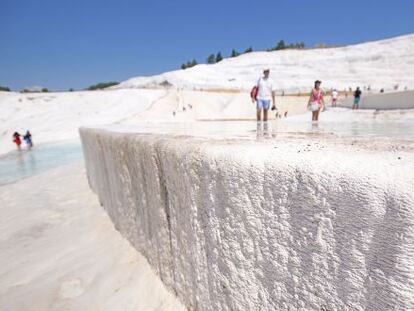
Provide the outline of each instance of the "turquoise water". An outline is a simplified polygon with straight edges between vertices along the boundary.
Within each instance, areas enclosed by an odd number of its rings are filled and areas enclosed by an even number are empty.
[[[28,177],[41,173],[59,166],[71,163],[82,159],[82,149],[80,143],[71,143],[69,144],[61,144],[39,145],[35,146],[32,150],[13,151],[0,156],[0,185],[3,185],[15,182]]]

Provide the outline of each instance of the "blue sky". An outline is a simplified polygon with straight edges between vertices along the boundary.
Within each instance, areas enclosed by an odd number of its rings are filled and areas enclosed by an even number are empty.
[[[287,42],[304,41],[308,47],[317,43],[348,44],[385,38],[414,32],[414,0],[383,1],[359,0],[336,1],[332,0],[274,0],[238,1],[212,0],[136,1],[120,0],[116,1],[96,0],[0,0],[0,84],[17,90],[27,86],[40,85],[55,90],[80,89],[101,81],[121,81],[133,76],[154,74],[176,69],[184,62],[193,58],[203,63],[208,55],[220,51],[227,56],[233,47],[241,51],[251,45],[255,51],[274,46],[276,41],[283,39]]]

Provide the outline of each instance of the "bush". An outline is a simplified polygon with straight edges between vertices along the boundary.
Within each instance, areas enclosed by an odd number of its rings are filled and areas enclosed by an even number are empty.
[[[50,91],[46,88],[42,88],[41,92],[48,92]]]
[[[0,91],[5,91],[9,92],[10,90],[10,88],[8,87],[0,86]]]
[[[111,82],[104,82],[98,83],[94,85],[88,87],[88,90],[92,90],[103,89],[119,84],[119,82],[115,82],[113,81]]]
[[[160,86],[166,87],[170,87],[173,85],[167,80],[162,81],[164,82],[159,83]]]

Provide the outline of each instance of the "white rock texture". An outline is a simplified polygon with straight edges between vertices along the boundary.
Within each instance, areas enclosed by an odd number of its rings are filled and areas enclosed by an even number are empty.
[[[153,76],[132,78],[113,87],[113,89],[151,87],[160,86],[163,82],[167,81],[176,87],[187,89],[241,89],[249,92],[265,68],[269,68],[278,92],[284,91],[288,93],[303,92],[310,92],[315,80],[322,80],[322,87],[327,89],[334,88],[341,90],[366,86],[378,92],[382,87],[388,92],[398,85],[400,91],[406,87],[410,90],[414,90],[414,33],[388,39],[334,48],[295,50],[282,50],[270,52],[256,52],[244,54],[233,58],[226,58],[217,64],[200,64],[188,69],[172,71]]]
[[[412,153],[371,150],[352,146],[337,147],[318,142],[234,141],[160,135],[118,133],[102,130],[84,128],[80,130],[89,182],[117,228],[146,258],[165,284],[173,291],[190,310],[414,310],[414,163]]]
[[[358,108],[365,109],[379,109],[383,110],[400,109],[414,109],[414,91],[407,91],[403,92],[395,92],[380,94],[370,95],[366,96],[363,94]],[[351,108],[353,105],[354,96],[349,96],[349,97],[339,102],[339,106],[344,107]]]

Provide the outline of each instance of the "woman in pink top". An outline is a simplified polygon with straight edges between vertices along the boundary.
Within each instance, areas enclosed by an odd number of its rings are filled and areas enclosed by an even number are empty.
[[[320,87],[321,81],[317,80],[316,82],[315,80],[314,88],[312,89],[308,103],[308,106],[312,112],[312,121],[318,121],[320,111],[325,109],[325,105],[324,101],[323,96],[324,95],[322,90]]]

